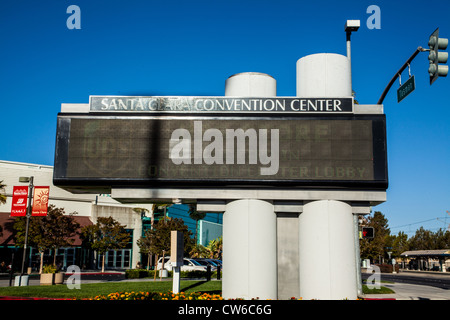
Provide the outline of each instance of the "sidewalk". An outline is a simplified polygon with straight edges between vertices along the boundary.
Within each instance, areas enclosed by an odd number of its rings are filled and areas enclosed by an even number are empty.
[[[383,283],[382,286],[386,287],[394,291],[394,294],[367,294],[363,296],[363,298],[370,299],[384,299],[407,300],[450,300],[450,290],[447,290],[435,287],[429,286],[417,285],[402,283]]]
[[[125,273],[120,271],[108,271],[102,272],[95,270],[88,270],[80,273],[81,277],[81,283],[95,283],[117,281],[121,281],[125,280]],[[29,274],[28,285],[31,286],[40,285],[40,275],[36,273]],[[8,287],[10,283],[10,276],[4,273],[0,275],[0,287]],[[71,274],[69,273],[65,273],[64,278],[64,282],[65,284],[67,279]],[[15,274],[12,279],[12,287],[15,283],[15,276],[20,274]]]

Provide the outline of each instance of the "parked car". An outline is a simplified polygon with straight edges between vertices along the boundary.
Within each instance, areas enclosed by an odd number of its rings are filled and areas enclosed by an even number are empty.
[[[183,260],[183,264],[180,269],[182,271],[193,271],[195,270],[206,271],[206,265],[202,265],[193,259],[185,258]],[[164,269],[169,270],[167,271],[172,271],[173,267],[170,261],[170,257],[164,257]],[[161,270],[162,268],[162,263],[163,259],[162,257],[158,260],[157,269],[157,270]]]
[[[224,265],[223,264],[222,260],[216,259],[215,259],[220,265]]]
[[[172,267],[169,260],[170,260],[170,257],[164,257],[164,269],[168,270],[168,271],[172,270]],[[161,270],[162,269],[162,265],[163,257],[159,258],[157,265],[157,270]]]
[[[216,267],[218,266],[222,267],[222,261],[218,259],[207,259],[210,261],[214,263],[215,265],[216,263]]]
[[[209,266],[211,267],[211,271],[216,271],[217,267],[217,266],[208,259],[200,258],[196,258],[191,260],[194,260],[201,265],[206,267]]]
[[[184,258],[184,266],[181,268],[186,267],[192,268],[192,270],[197,270],[206,271],[207,265],[199,263],[199,262],[194,259]],[[188,271],[190,270],[185,270]]]

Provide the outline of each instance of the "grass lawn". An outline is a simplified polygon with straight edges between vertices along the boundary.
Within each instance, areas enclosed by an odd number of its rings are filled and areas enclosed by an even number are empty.
[[[172,290],[172,281],[151,281],[129,282],[124,281],[120,282],[109,282],[101,283],[81,284],[81,289],[68,289],[66,285],[41,286],[11,287],[4,287],[0,288],[0,296],[40,297],[53,298],[90,298],[99,295],[105,295],[116,292],[138,292],[142,291],[165,292]],[[221,293],[221,289],[222,285],[221,281],[211,281],[185,280],[180,281],[180,291],[187,292],[196,292]]]
[[[380,289],[375,289],[377,288],[371,289],[369,289],[366,284],[362,286],[363,292],[365,294],[391,294],[395,293],[394,291],[386,287],[380,286]]]

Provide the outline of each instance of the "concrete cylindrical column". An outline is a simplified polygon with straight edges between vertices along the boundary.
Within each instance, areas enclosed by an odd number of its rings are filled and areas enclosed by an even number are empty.
[[[304,97],[352,97],[352,89],[351,70],[349,61],[347,57],[339,54],[320,53],[306,56],[297,61],[297,96]]]
[[[273,205],[267,201],[245,199],[233,201],[227,204],[223,219],[223,269],[222,294],[224,298],[238,298],[249,299],[253,298],[268,299],[277,299],[277,251],[276,216]],[[244,97],[276,97],[276,80],[269,75],[263,73],[247,72],[233,75],[226,80],[225,87],[225,96]]]
[[[226,80],[225,87],[225,96],[250,97],[272,97],[276,96],[276,80],[268,74],[253,72],[247,72],[243,73],[239,73],[231,76]]]
[[[267,201],[246,199],[233,201],[227,204],[223,219],[223,269],[222,294],[225,299],[236,298],[250,299],[254,298],[265,299],[277,299],[277,257],[276,216],[273,205]]]
[[[328,200],[320,200],[305,204],[299,218],[299,258],[300,264],[299,269],[300,295],[303,299],[338,300],[347,298],[353,300],[357,298],[357,283],[355,259],[353,215],[351,206],[344,202]]]

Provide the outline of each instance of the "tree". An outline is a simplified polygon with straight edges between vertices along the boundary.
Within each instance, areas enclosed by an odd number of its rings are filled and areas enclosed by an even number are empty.
[[[162,254],[170,251],[171,239],[171,231],[179,231],[183,232],[184,244],[184,254],[187,256],[192,249],[193,245],[193,242],[191,238],[192,233],[188,229],[188,228],[181,219],[177,218],[171,219],[166,219],[166,221],[158,221],[154,226],[153,230],[147,230],[145,234],[146,238],[150,239],[150,250],[153,254],[162,255]]]
[[[393,252],[394,256],[398,257],[404,252],[409,250],[408,235],[403,232],[399,232],[397,236],[392,236],[394,237],[392,245],[393,249]]]
[[[189,208],[189,217],[194,220],[196,221],[196,226],[194,238],[195,240],[195,244],[197,244],[198,240],[198,221],[204,219],[206,215],[206,213],[204,212],[199,212],[195,210],[195,206],[194,205],[190,205]]]
[[[363,225],[366,226],[374,227],[375,231],[375,239],[364,239],[360,240],[360,246],[361,258],[368,258],[374,261],[382,262],[380,258],[383,257],[387,257],[387,252],[392,251],[392,257],[400,257],[401,253],[410,250],[431,250],[446,249],[450,248],[450,230],[439,229],[436,233],[421,227],[416,231],[415,235],[410,238],[403,232],[399,232],[398,235],[390,235],[390,231],[386,217],[380,212],[375,212],[373,217],[369,216]]]
[[[410,250],[430,250],[445,249],[450,248],[450,232],[440,229],[435,233],[429,230],[427,230],[422,227],[420,227],[416,232],[414,236],[409,239],[408,242]]]
[[[195,244],[189,254],[190,257],[193,258],[209,258],[210,254],[210,252],[207,247],[204,246],[200,244]]]
[[[190,255],[193,258],[200,258],[221,259],[222,257],[222,247],[223,249],[222,242],[222,236],[218,238],[211,240],[207,246],[206,247],[202,245],[198,244],[195,246],[193,250],[191,250]]]
[[[162,214],[164,222],[167,218],[166,216],[167,212],[167,209],[172,206],[172,203],[168,204],[163,204],[159,203],[161,204],[153,204],[152,206],[151,225],[153,229],[153,227],[155,223],[155,217],[160,216],[161,216]]]
[[[380,264],[383,257],[387,256],[386,252],[386,248],[388,243],[390,232],[388,225],[388,221],[382,213],[378,211],[375,211],[373,217],[369,216],[367,226],[374,228],[375,236],[373,239],[362,239],[360,242],[360,247],[361,257],[370,259],[373,261],[378,260]]]
[[[1,180],[0,183],[0,204],[5,204],[7,199],[5,192],[4,194],[4,189],[6,186],[7,185],[3,184],[3,180]],[[3,236],[3,229],[1,225],[0,226],[0,237]]]
[[[140,249],[140,252],[144,254],[147,254],[147,270],[148,270],[150,265],[151,247],[151,237],[148,232],[150,231],[148,230],[145,231],[144,236],[137,240],[137,244]]]
[[[3,180],[1,180],[0,183],[0,191],[2,191],[2,193],[0,193],[0,204],[5,204],[7,199],[6,195],[4,193],[4,189],[6,186],[7,185],[3,184]]]
[[[435,248],[438,249],[445,249],[450,248],[450,231],[448,230],[444,231],[443,229],[439,229],[435,234]]]
[[[214,259],[220,259],[222,258],[223,242],[222,236],[219,237],[219,238],[211,240],[208,245],[207,248],[209,252],[209,258]]]
[[[99,217],[96,224],[83,227],[82,232],[82,236],[85,245],[103,255],[102,262],[102,273],[105,269],[105,253],[110,250],[116,250],[124,248],[130,242],[130,236],[123,225],[111,217]]]
[[[434,249],[432,237],[432,232],[429,230],[427,230],[422,227],[419,228],[421,229],[416,230],[416,232],[414,236],[409,240],[409,245],[411,250],[430,250]]]
[[[35,247],[41,255],[40,264],[40,274],[42,271],[45,250],[53,249],[53,264],[56,265],[56,248],[71,246],[74,241],[73,236],[75,236],[80,225],[75,221],[73,216],[76,212],[66,215],[63,208],[58,208],[51,204],[49,207],[47,216],[31,217],[30,216],[28,236],[28,243],[31,247]],[[25,241],[26,217],[19,217],[15,221],[13,227],[16,232],[16,245],[23,247]]]

